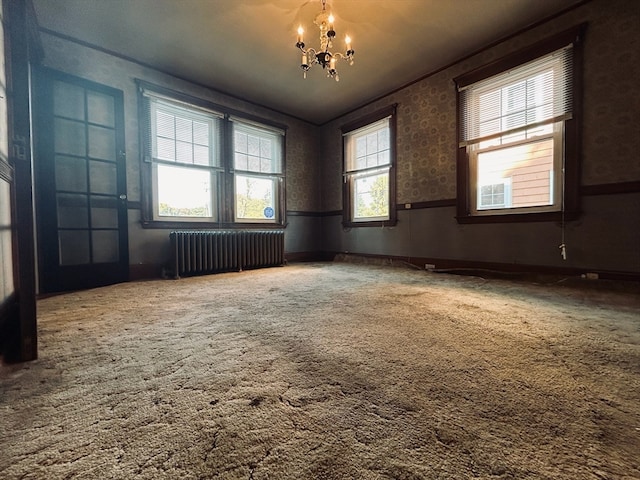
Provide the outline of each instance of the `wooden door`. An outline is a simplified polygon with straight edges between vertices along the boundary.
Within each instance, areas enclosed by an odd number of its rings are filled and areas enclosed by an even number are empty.
[[[36,160],[36,192],[40,290],[44,293],[90,288],[121,282],[128,280],[128,255],[127,208],[124,141],[123,93],[119,90],[50,70],[41,69],[35,79],[36,136],[38,144]]]

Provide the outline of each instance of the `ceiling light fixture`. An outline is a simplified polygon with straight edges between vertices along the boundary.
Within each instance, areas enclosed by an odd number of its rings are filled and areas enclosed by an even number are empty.
[[[304,28],[301,25],[298,29],[298,37],[296,46],[302,53],[301,67],[303,71],[304,78],[306,78],[306,74],[313,64],[320,64],[322,68],[327,70],[327,77],[332,78],[339,82],[339,77],[336,68],[336,60],[341,58],[348,61],[350,65],[353,65],[353,59],[354,51],[351,46],[351,40],[348,34],[345,38],[346,48],[346,53],[332,53],[328,50],[332,47],[332,42],[336,35],[333,24],[335,17],[326,11],[326,0],[322,0],[322,11],[316,16],[314,23],[320,28],[320,49],[309,48],[305,50],[305,45],[303,41]]]

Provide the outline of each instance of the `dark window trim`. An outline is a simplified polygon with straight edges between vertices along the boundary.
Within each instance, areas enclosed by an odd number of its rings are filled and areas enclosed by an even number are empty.
[[[139,92],[145,89],[167,97],[167,99],[174,99],[180,102],[215,111],[233,117],[259,123],[286,131],[287,131],[289,126],[248,113],[228,107],[182,92],[148,82],[140,79],[135,80]]]
[[[573,42],[573,102],[572,119],[564,121],[564,211],[529,213],[508,213],[492,215],[472,215],[470,205],[470,174],[469,159],[466,147],[459,147],[457,154],[457,222],[462,223],[501,223],[574,220],[581,215],[580,196],[581,147],[582,114],[583,102],[582,94],[583,88],[583,44],[587,23],[583,23],[526,48],[459,76],[454,79],[457,89],[457,138],[460,138],[460,101],[458,89],[513,68],[550,53]]]
[[[249,229],[253,228],[268,229],[280,229],[287,226],[286,215],[286,137],[289,126],[230,108],[184,93],[138,79],[136,79],[138,94],[138,109],[141,181],[141,223],[143,228],[162,229]],[[221,160],[223,171],[218,198],[219,206],[219,222],[194,222],[174,220],[153,220],[153,181],[151,156],[149,152],[151,131],[150,118],[146,100],[143,95],[144,90],[164,96],[169,101],[173,99],[178,102],[214,111],[223,115],[222,124],[222,145]],[[231,117],[284,131],[282,150],[282,173],[273,175],[279,179],[278,217],[275,222],[233,222],[234,183],[233,152],[232,122]]]
[[[397,222],[396,193],[397,189],[396,184],[396,166],[397,118],[397,102],[387,107],[367,115],[344,125],[340,128],[342,135],[342,168],[343,176],[346,169],[346,159],[344,155],[345,147],[345,135],[353,131],[381,120],[386,117],[390,117],[389,125],[390,133],[390,151],[391,163],[389,169],[389,219],[385,220],[361,221],[356,222],[351,220],[352,215],[351,200],[351,183],[347,181],[343,178],[343,208],[342,212],[343,218],[342,226],[346,228],[359,227],[376,227],[395,226]]]

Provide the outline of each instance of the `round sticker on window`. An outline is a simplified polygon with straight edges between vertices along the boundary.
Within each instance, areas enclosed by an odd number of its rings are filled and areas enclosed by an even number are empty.
[[[266,207],[264,210],[264,216],[267,218],[273,218],[274,214],[274,209],[271,207]]]

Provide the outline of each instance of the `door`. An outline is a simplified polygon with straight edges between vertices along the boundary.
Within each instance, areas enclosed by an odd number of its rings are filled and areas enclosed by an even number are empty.
[[[35,97],[37,150],[35,191],[37,204],[36,214],[38,235],[39,271],[40,292],[45,293],[90,288],[121,282],[128,280],[127,210],[123,118],[123,93],[119,90],[43,68],[36,77],[36,93]]]

